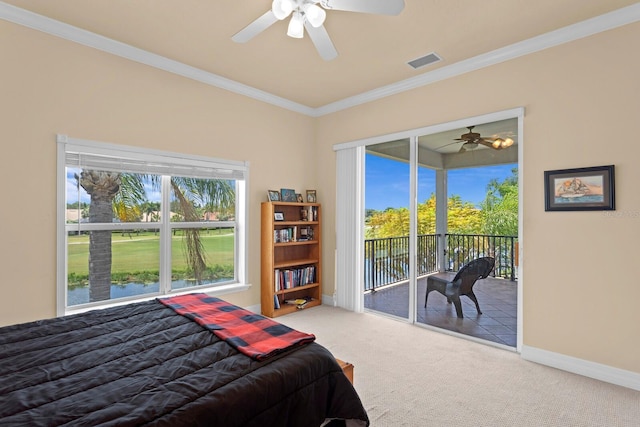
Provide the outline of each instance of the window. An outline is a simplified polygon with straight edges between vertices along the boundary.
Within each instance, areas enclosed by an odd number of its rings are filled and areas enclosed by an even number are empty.
[[[58,314],[63,314],[120,302],[127,302],[181,292],[202,291],[221,293],[246,289],[245,230],[247,164],[74,139],[58,135]]]

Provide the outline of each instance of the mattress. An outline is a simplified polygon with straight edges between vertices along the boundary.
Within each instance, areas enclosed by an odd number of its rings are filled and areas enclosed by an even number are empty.
[[[266,358],[249,357],[202,325],[157,300],[153,300],[79,314],[0,328],[0,426],[222,426],[228,427],[239,426],[319,426],[332,420],[347,420],[354,425],[369,425],[367,415],[355,390],[330,352],[316,342],[299,344],[273,352]]]

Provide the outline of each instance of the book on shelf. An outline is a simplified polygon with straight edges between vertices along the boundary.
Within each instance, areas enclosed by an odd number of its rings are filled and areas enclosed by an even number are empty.
[[[308,303],[308,302],[313,300],[313,298],[309,297],[301,297],[303,298],[299,298],[286,300],[284,302],[289,305],[296,305],[298,309],[301,309],[305,307]]]
[[[275,309],[279,309],[281,308],[279,300],[277,295],[274,295],[274,307]]]
[[[305,267],[292,269],[274,269],[274,276],[275,292],[315,283],[316,277],[316,267],[313,265],[309,265]]]
[[[274,230],[274,243],[281,243],[296,242],[297,238],[297,226],[292,226],[294,227],[290,227]]]

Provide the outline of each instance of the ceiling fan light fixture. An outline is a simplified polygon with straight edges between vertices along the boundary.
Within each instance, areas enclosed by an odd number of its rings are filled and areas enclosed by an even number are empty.
[[[514,143],[513,139],[509,138],[505,139],[500,138],[496,138],[492,143],[492,147],[495,149],[502,149],[507,148],[514,144]]]
[[[510,146],[514,144],[514,140],[510,138],[508,138],[502,142],[501,147],[504,148],[510,147]]]
[[[315,28],[320,27],[324,22],[326,18],[326,11],[322,8],[312,3],[306,3],[303,7],[304,16],[311,25]]]
[[[303,38],[304,34],[304,18],[300,13],[296,11],[292,16],[288,26],[287,36],[294,38]]]
[[[278,20],[283,20],[292,13],[294,4],[292,0],[274,0],[272,3],[272,11],[275,16]]]
[[[291,17],[287,31],[287,35],[294,38],[303,38],[306,31],[321,58],[327,61],[334,59],[338,54],[328,33],[323,24],[326,19],[327,10],[333,10],[384,15],[398,15],[404,8],[406,0],[271,0],[271,8],[231,37],[235,43],[245,43],[278,22]]]

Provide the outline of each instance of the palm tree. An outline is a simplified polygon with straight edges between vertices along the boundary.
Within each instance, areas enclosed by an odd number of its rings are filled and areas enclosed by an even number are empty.
[[[145,175],[91,170],[83,170],[76,178],[90,197],[89,214],[89,223],[112,223],[114,214],[122,221],[139,221],[141,214],[141,206],[147,201],[144,186]],[[223,210],[228,209],[235,204],[235,190],[229,182],[224,180],[171,177],[172,191],[179,204],[180,213],[186,221],[199,221],[194,203],[199,202],[208,206],[215,206]],[[111,230],[94,230],[90,232],[89,257],[89,290],[91,302],[110,299],[112,253]],[[201,284],[206,265],[206,260],[198,229],[186,229],[185,232],[187,261],[193,271],[197,283]],[[150,181],[158,188],[160,182],[157,176],[151,176]]]
[[[117,173],[89,170],[83,170],[76,178],[90,197],[89,218],[89,223],[112,223],[114,201],[121,188],[122,183],[121,174]],[[111,249],[111,230],[91,230],[89,238],[89,285],[90,301],[98,301],[110,299],[111,271],[112,254]]]

